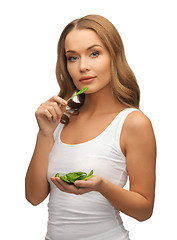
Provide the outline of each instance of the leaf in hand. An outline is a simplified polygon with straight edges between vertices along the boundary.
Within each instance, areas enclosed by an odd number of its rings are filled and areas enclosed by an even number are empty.
[[[81,94],[85,92],[87,89],[88,91],[88,87],[86,87],[82,89],[74,95],[67,100],[67,102],[76,96]]]
[[[87,173],[83,172],[74,172],[68,173],[62,176],[60,176],[58,172],[55,176],[55,177],[59,177],[64,181],[70,184],[75,184],[73,183],[77,180],[87,180],[94,176],[93,174],[93,170],[91,170],[91,171],[87,176]],[[79,189],[80,187],[75,186]]]

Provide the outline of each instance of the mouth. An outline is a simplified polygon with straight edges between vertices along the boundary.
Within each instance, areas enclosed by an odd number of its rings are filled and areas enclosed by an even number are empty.
[[[80,78],[79,81],[83,83],[85,82],[86,83],[90,82],[95,78],[97,77],[95,76],[84,76]]]

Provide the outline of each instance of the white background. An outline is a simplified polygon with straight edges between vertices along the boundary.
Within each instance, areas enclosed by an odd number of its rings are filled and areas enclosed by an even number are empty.
[[[21,0],[7,0],[0,3],[0,122],[1,145],[0,187],[1,195],[0,199],[1,233],[4,240],[14,239],[37,240],[44,239],[47,225],[47,199],[37,207],[30,205],[25,199],[25,190],[24,185],[26,172],[34,149],[38,127],[34,116],[35,111],[40,104],[52,96],[58,94],[59,90],[55,75],[55,70],[57,43],[62,30],[70,21],[88,14],[100,14],[107,18],[116,26],[123,40],[128,63],[134,72],[141,90],[141,110],[150,118],[154,128],[157,142],[157,173],[156,196],[153,216],[148,220],[141,223],[122,214],[125,227],[130,231],[131,240],[137,240],[176,239],[176,218],[177,210],[176,205],[177,201],[176,186],[176,137],[177,133],[176,94],[176,84],[177,76],[176,72],[177,40],[176,26],[177,18],[175,1],[170,0],[166,1],[151,0],[147,1],[137,0],[112,1],[80,0],[71,1]]]

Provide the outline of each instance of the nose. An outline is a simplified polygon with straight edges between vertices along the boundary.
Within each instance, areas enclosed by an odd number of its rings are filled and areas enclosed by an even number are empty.
[[[81,57],[80,60],[80,67],[79,65],[80,69],[80,72],[84,72],[90,69],[89,64],[86,58],[87,57]]]

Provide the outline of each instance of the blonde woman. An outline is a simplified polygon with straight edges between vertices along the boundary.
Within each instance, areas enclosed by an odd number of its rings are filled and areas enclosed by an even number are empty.
[[[140,221],[144,221],[152,216],[155,191],[155,176],[156,144],[152,126],[150,120],[139,109],[140,91],[135,77],[126,60],[122,41],[116,28],[104,17],[97,15],[89,15],[69,23],[63,31],[58,44],[58,56],[56,68],[56,74],[60,89],[59,96],[54,96],[39,106],[35,113],[39,127],[35,149],[26,176],[26,198],[32,205],[39,205],[50,193],[48,208],[49,212],[48,227],[45,240],[73,239],[80,240],[129,240],[129,233],[124,227],[119,213],[121,212]],[[60,178],[54,176],[58,172],[62,175],[67,173],[81,171],[89,173],[93,168],[95,176],[87,180],[78,180],[72,185],[65,182]],[[68,103],[66,100],[84,87],[88,87],[87,91],[78,96],[78,101],[72,99]],[[130,190],[123,189],[129,175]]]

